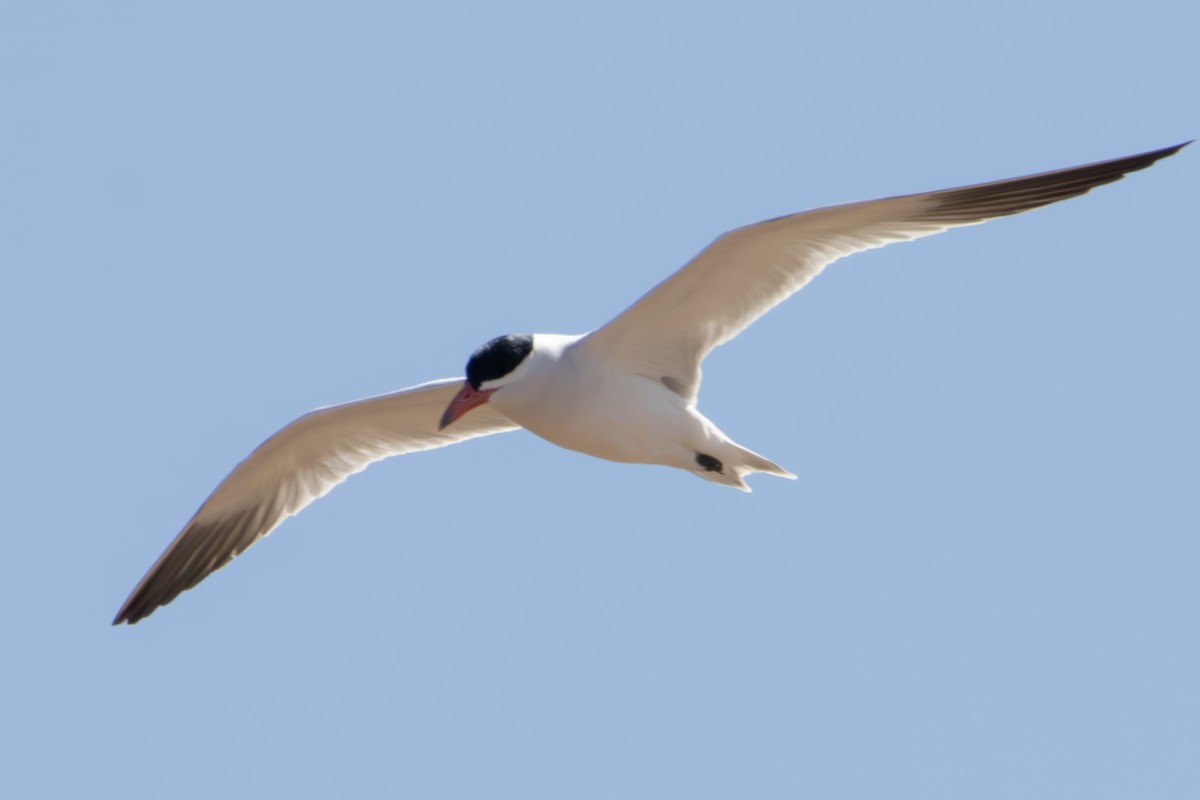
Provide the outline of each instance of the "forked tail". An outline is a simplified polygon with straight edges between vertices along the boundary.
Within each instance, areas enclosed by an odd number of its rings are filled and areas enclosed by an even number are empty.
[[[754,473],[766,473],[789,479],[796,479],[795,475],[771,461],[752,451],[732,442],[726,442],[722,452],[723,460],[708,454],[697,454],[696,459],[697,467],[694,471],[698,476],[710,481],[724,485],[731,486],[747,493],[752,491],[744,480],[745,476]]]

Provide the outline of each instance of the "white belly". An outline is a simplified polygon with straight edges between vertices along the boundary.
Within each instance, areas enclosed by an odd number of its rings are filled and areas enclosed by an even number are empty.
[[[720,433],[680,397],[659,381],[615,371],[597,370],[574,370],[569,362],[560,362],[554,366],[562,368],[497,391],[491,401],[492,405],[518,424],[539,436],[562,447],[612,461],[657,464],[694,470],[696,453],[704,451],[704,445]]]
[[[489,401],[492,406],[529,431],[561,447],[611,461],[665,465],[687,470],[709,481],[749,491],[742,477],[752,472],[766,472],[788,478],[795,477],[772,462],[735,443],[658,377],[634,375],[572,346],[583,337],[536,334],[534,349],[513,378],[495,390]]]

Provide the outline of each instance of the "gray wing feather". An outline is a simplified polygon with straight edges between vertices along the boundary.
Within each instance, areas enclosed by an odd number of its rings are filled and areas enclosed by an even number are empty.
[[[433,382],[381,396],[314,411],[297,419],[266,440],[235,468],[218,486],[128,597],[112,624],[138,622],[227,563],[280,524],[354,474],[383,458],[442,446],[519,427],[489,405],[476,408],[445,431],[438,431],[439,417],[462,383],[461,378]]]
[[[589,335],[580,345],[634,372],[663,382],[688,399],[694,399],[700,383],[700,362],[713,348],[735,337],[756,319],[808,283],[830,263],[851,254],[1025,211],[1086,193],[1092,188],[1113,181],[1175,153],[1188,143],[1132,156],[997,182],[828,207],[769,220],[727,232],[611,322]]]

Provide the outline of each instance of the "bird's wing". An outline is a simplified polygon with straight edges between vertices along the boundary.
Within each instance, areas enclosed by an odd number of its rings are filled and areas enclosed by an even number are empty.
[[[445,446],[480,436],[516,429],[517,425],[488,405],[478,407],[446,431],[438,431],[439,417],[462,384],[462,379],[446,379],[423,384],[390,394],[314,411],[297,419],[270,437],[245,459],[218,486],[132,592],[113,621],[135,623],[196,584],[271,531],[288,516],[294,515],[350,476],[387,457]]]
[[[579,343],[583,348],[634,373],[657,379],[688,399],[694,399],[699,386],[701,361],[711,349],[733,338],[770,309],[803,287],[831,262],[851,254],[1021,212],[1086,193],[1091,188],[1117,180],[1178,151],[1187,143],[1133,156],[1002,181],[823,208],[772,219],[727,232],[620,315]]]

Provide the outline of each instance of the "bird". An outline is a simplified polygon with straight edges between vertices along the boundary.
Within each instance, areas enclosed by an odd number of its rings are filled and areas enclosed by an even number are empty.
[[[610,461],[661,465],[680,469],[717,484],[750,492],[745,477],[756,472],[794,479],[794,474],[729,438],[697,409],[702,361],[712,349],[732,339],[769,310],[805,286],[827,266],[844,256],[1030,210],[1083,194],[1178,152],[1190,142],[1134,155],[1001,181],[825,207],[778,217],[728,231],[604,326],[582,335],[512,333],[491,339],[469,355],[464,377],[435,380],[392,393],[311,411],[267,438],[218,485],[129,595],[112,622],[134,624],[173,600],[353,474],[382,459],[523,428],[559,446]]]

